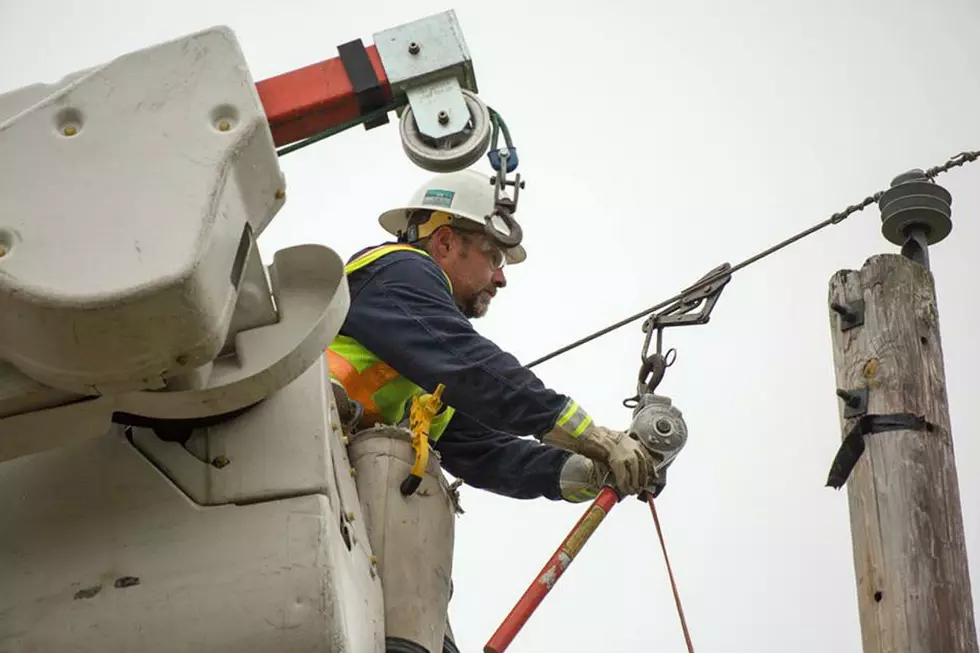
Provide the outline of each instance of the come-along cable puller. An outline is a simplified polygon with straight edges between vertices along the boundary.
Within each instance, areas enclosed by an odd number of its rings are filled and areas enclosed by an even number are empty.
[[[623,405],[633,409],[633,418],[627,434],[644,445],[655,461],[656,478],[651,486],[637,497],[649,503],[665,555],[666,551],[653,501],[665,488],[667,470],[687,442],[687,426],[681,414],[669,397],[656,392],[668,367],[676,361],[676,349],[663,353],[663,331],[666,327],[705,324],[724,287],[730,280],[730,264],[725,264],[713,270],[692,286],[675,302],[647,319],[642,326],[645,336],[642,348],[636,395],[625,400]],[[485,646],[484,653],[503,653],[588,540],[622,496],[612,485],[605,485],[583,515],[577,522]],[[689,649],[693,649],[668,561],[668,570]],[[655,351],[649,351],[655,335]]]

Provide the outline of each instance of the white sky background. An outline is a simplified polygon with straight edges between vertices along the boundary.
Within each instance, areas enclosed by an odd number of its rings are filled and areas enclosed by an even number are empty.
[[[667,297],[726,260],[734,263],[862,198],[910,167],[929,167],[962,150],[980,148],[980,95],[976,83],[980,46],[974,37],[980,12],[976,2],[776,1],[606,2],[334,2],[171,1],[164,3],[0,1],[0,91],[46,80],[218,23],[235,29],[256,81],[335,56],[337,44],[454,7],[475,62],[481,95],[504,116],[513,132],[528,185],[519,202],[530,260],[507,271],[510,284],[477,328],[525,362]],[[872,253],[898,250],[882,238],[876,206],[734,276],[707,326],[667,331],[666,343],[679,353],[661,388],[683,409],[692,433],[658,505],[696,649],[701,653],[817,653],[861,650],[846,495],[823,486],[840,437],[826,302],[828,280],[840,268],[858,269]],[[649,509],[631,498],[611,514],[509,648],[511,653],[682,652],[684,644]],[[356,129],[283,158],[289,201],[261,241],[267,263],[276,249],[304,242],[326,243],[345,257],[384,238],[376,214],[405,200],[427,175],[404,158],[394,124],[369,132]],[[453,622],[462,651],[480,649],[585,508],[580,505],[513,501],[464,486],[456,547]],[[980,272],[979,162],[938,178],[954,197],[954,232],[931,252],[937,286],[962,502],[974,587],[980,587],[980,443],[970,435],[980,423],[980,404],[973,399],[980,348],[969,333],[977,324],[975,279]],[[631,415],[619,402],[633,393],[642,336],[638,322],[535,369],[547,384],[580,400],[603,425],[624,428]]]

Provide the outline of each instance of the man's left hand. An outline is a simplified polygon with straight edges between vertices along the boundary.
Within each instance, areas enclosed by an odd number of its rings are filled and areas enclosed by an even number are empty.
[[[578,503],[593,500],[604,486],[612,486],[620,495],[624,494],[622,490],[616,486],[609,467],[603,463],[578,454],[572,454],[563,466],[560,475],[560,490],[563,498],[572,503]],[[662,477],[646,488],[641,488],[636,494],[638,498],[645,499],[645,494],[650,493],[654,497],[658,496],[663,489],[667,481]]]
[[[562,467],[560,475],[560,488],[562,497],[567,501],[574,503],[578,503],[592,500],[609,480],[611,475],[608,467],[602,463],[593,460],[580,454],[572,454]]]

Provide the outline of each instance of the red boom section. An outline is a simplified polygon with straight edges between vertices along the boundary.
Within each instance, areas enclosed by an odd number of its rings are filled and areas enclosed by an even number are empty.
[[[274,143],[278,147],[298,141],[359,117],[361,112],[353,86],[340,57],[336,57],[260,81],[256,86],[272,132]],[[386,103],[391,101],[391,91],[386,74],[375,45],[365,47],[369,59],[382,87]]]

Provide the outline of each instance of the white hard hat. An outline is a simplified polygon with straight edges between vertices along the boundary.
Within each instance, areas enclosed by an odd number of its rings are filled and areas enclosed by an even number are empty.
[[[380,225],[392,235],[404,237],[409,227],[409,217],[415,210],[428,210],[449,214],[449,221],[443,224],[454,224],[462,228],[486,233],[502,247],[509,265],[519,263],[526,259],[526,252],[520,243],[521,229],[511,215],[500,216],[495,205],[495,189],[494,178],[469,169],[456,172],[437,175],[418,188],[407,205],[384,212],[379,217]],[[517,239],[516,244],[508,246],[508,240]]]

